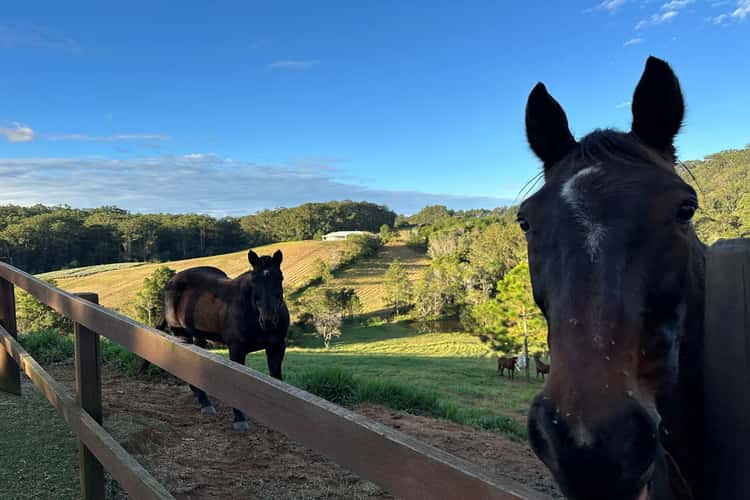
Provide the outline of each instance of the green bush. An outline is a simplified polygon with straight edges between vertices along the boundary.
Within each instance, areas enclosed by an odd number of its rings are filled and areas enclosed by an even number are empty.
[[[38,362],[44,364],[66,361],[72,361],[74,357],[74,339],[72,335],[65,335],[56,330],[43,330],[32,333],[19,335],[18,339],[23,348]],[[119,345],[103,337],[101,344],[101,354],[103,362],[112,364],[122,371],[130,375],[135,375],[140,367],[142,359]],[[145,375],[154,376],[165,372],[159,368],[151,364],[146,371]]]
[[[74,344],[72,336],[62,335],[56,330],[42,330],[32,333],[19,335],[18,340],[24,349],[37,361],[44,364],[68,360],[73,358],[74,352]]]
[[[334,403],[341,405],[351,405],[360,402],[356,400],[357,388],[357,383],[350,372],[336,367],[311,369],[304,372],[294,381],[296,385],[302,389]]]
[[[143,361],[140,357],[114,342],[107,339],[103,339],[101,345],[101,353],[103,362],[112,364],[120,370],[131,376],[136,375]],[[160,368],[150,363],[144,374],[148,376],[156,376],[165,372]]]
[[[413,414],[443,419],[485,430],[497,430],[507,434],[514,439],[523,440],[527,438],[527,428],[509,416],[497,415],[444,402],[437,393],[432,392],[393,382],[355,377],[350,371],[335,367],[328,367],[308,370],[289,381],[294,385],[334,403],[345,406],[351,406],[367,403],[381,405],[394,410],[403,411]]]
[[[16,290],[16,305],[17,327],[19,332],[24,333],[31,333],[44,331],[49,332],[55,331],[64,334],[68,334],[72,333],[72,321],[68,319],[56,312],[51,308],[20,288]],[[48,279],[47,282],[53,286],[57,285],[56,280]]]

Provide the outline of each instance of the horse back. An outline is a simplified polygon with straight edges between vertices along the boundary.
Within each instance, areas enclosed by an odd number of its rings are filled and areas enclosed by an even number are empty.
[[[235,288],[232,282],[224,272],[217,268],[205,266],[187,269],[176,274],[168,283],[165,289],[164,302],[165,317],[169,326],[208,333],[220,333],[225,330],[228,307]]]

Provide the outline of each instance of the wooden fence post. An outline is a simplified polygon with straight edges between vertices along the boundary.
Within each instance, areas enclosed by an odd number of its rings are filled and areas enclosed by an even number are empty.
[[[4,279],[0,278],[0,323],[8,332],[13,338],[17,337],[17,332],[15,302],[14,287],[10,282]],[[20,374],[19,366],[11,356],[4,349],[0,349],[0,390],[17,395],[21,395]]]
[[[78,404],[98,423],[102,425],[101,373],[100,335],[75,322],[74,326],[75,344],[75,372]],[[96,500],[105,498],[104,470],[102,465],[82,442],[79,443],[81,493],[84,500]],[[91,302],[98,304],[98,295],[94,293],[77,293],[76,295]]]
[[[704,469],[706,485],[706,500],[747,498],[750,487],[750,455],[747,447],[750,442],[750,347],[750,239],[719,241],[710,248],[707,255],[704,377],[705,387],[704,410],[705,419],[704,440]]]

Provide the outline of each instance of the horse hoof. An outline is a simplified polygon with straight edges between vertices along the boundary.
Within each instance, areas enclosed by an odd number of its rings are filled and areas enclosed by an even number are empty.
[[[204,406],[206,407],[201,407],[200,412],[204,415],[214,415],[217,413],[215,408],[212,406]]]
[[[249,430],[249,423],[246,421],[235,421],[233,425],[234,425],[234,430],[239,432],[243,432]]]

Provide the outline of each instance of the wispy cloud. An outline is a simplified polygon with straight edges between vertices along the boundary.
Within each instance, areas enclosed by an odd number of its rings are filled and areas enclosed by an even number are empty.
[[[736,8],[730,12],[724,13],[718,16],[708,18],[709,21],[715,24],[723,24],[743,21],[750,16],[750,0],[738,0],[736,4]]]
[[[81,51],[81,47],[76,41],[69,37],[60,34],[48,29],[35,26],[5,25],[0,24],[0,48],[5,49],[27,48],[55,50],[73,53],[77,53]]]
[[[49,141],[71,141],[94,142],[116,142],[139,141],[166,141],[171,140],[171,136],[163,134],[134,133],[136,134],[117,134],[100,136],[83,134],[53,134],[46,137]]]
[[[15,143],[20,142],[30,142],[34,140],[35,134],[32,128],[15,122],[9,127],[0,127],[0,135],[4,136],[7,141]]]
[[[341,199],[364,200],[385,204],[401,213],[414,213],[425,205],[440,203],[458,209],[501,206],[509,204],[511,200],[482,196],[460,196],[412,191],[396,191],[373,188],[349,178],[334,163],[325,163],[323,159],[310,159],[285,165],[264,165],[233,160],[208,153],[195,153],[181,156],[162,155],[135,159],[63,158],[0,159],[0,199],[7,203],[25,204],[44,203],[87,207],[113,204],[137,212],[199,212],[220,215],[242,215],[266,208],[297,205],[305,202]]]
[[[662,13],[653,14],[648,18],[640,21],[635,27],[636,30],[640,30],[644,28],[649,26],[662,24],[670,21],[675,18],[679,13],[675,10],[669,10]]]
[[[593,8],[596,10],[605,10],[611,12],[615,11],[630,1],[628,0],[604,0],[598,4]]]
[[[662,10],[669,11],[675,10],[679,10],[695,2],[695,0],[671,0],[671,1],[662,5]]]
[[[629,107],[631,105],[631,101],[624,101],[619,103],[614,107],[618,109]]]
[[[269,64],[268,67],[272,69],[285,70],[307,70],[319,65],[319,60],[279,60]]]
[[[630,39],[623,43],[624,48],[625,47],[642,43],[644,41],[643,38],[638,37]]]

